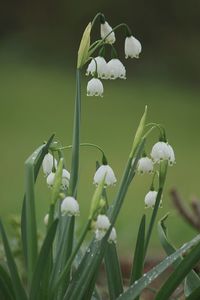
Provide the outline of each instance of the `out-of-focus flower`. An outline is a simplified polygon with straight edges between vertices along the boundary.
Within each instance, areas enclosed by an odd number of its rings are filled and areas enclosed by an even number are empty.
[[[70,175],[70,173],[65,169],[63,169],[62,174],[62,188],[65,189],[69,187]]]
[[[110,235],[108,239],[108,241],[112,243],[112,242],[115,243],[116,243],[117,239],[117,236],[116,229],[113,227],[111,231]]]
[[[46,178],[48,186],[51,187],[53,186],[55,178],[55,174],[56,173],[52,172],[47,176],[47,180]]]
[[[142,174],[147,173],[152,173],[153,169],[153,162],[150,158],[146,157],[141,157],[143,158],[139,159],[137,168],[138,172]]]
[[[47,154],[46,154],[44,158],[42,163],[43,171],[46,176],[52,172],[53,166],[56,168],[57,168],[57,161],[53,156],[53,155],[49,153]]]
[[[65,198],[62,202],[61,207],[61,211],[62,215],[66,215],[67,214],[71,216],[75,216],[79,215],[80,211],[79,209],[79,205],[77,201],[74,197],[69,196]]]
[[[131,36],[127,37],[126,36],[125,43],[125,57],[128,58],[128,57],[133,58],[139,58],[139,54],[141,53],[142,47],[140,42],[135,37]]]
[[[154,207],[156,202],[156,198],[158,193],[157,191],[149,191],[146,195],[144,200],[146,207],[150,207],[152,208]]]

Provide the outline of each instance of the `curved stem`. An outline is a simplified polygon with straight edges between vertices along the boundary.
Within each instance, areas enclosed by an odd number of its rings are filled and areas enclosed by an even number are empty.
[[[165,142],[166,140],[166,135],[164,126],[160,125],[162,124],[153,123],[149,123],[145,126],[154,126],[154,127],[159,129],[161,136],[162,140],[163,138]]]

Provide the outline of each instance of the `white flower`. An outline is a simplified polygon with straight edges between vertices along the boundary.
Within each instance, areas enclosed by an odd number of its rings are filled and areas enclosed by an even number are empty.
[[[112,169],[109,165],[101,165],[97,170],[94,176],[94,184],[99,184],[103,179],[105,175],[105,183],[107,186],[114,185],[116,182],[117,181],[114,173]]]
[[[110,235],[108,239],[109,242],[113,242],[116,243],[117,239],[116,229],[113,227],[111,231]]]
[[[169,164],[169,165],[173,166],[171,165],[175,164],[175,156],[173,148],[172,149],[171,145],[168,144],[169,152],[170,153]]]
[[[163,160],[168,160],[169,164],[172,165],[175,163],[175,155],[172,147],[168,143],[162,142],[157,142],[153,147],[151,152],[151,156],[153,160],[155,163],[159,162]]]
[[[136,57],[134,58],[139,58],[139,55],[142,49],[141,43],[134,37],[132,36],[128,37],[126,37],[125,42],[125,56],[126,58],[130,57],[132,58]]]
[[[62,202],[61,207],[61,211],[62,215],[63,215],[67,214],[71,216],[74,215],[74,216],[79,215],[79,205],[76,199],[70,196],[66,197]]]
[[[105,21],[104,23],[101,23],[101,30],[100,28],[101,38],[106,40],[105,41],[105,42],[111,44],[113,44],[115,42],[116,38],[115,39],[115,34],[112,30],[112,27],[108,24],[109,23]]]
[[[108,73],[108,79],[115,79],[117,78],[126,79],[126,70],[124,66],[120,60],[115,58],[113,59],[112,59],[107,63]]]
[[[101,230],[97,230],[99,229],[95,230],[95,238],[98,240],[100,240],[105,236],[106,232]]]
[[[49,219],[49,214],[46,214],[44,218],[44,223],[47,227]]]
[[[110,221],[106,215],[98,215],[96,223],[96,229],[102,231],[107,231],[110,226]]]
[[[49,152],[48,154],[46,154],[43,160],[42,165],[44,174],[47,175],[51,173],[54,165],[56,169],[57,167],[57,160],[55,159],[54,158]]]
[[[102,82],[98,79],[97,78],[93,78],[88,82],[87,87],[87,96],[101,96],[101,97],[103,96],[103,92],[104,90]]]
[[[55,173],[51,172],[47,177],[47,183],[49,187],[52,187],[54,183],[55,177]]]
[[[146,195],[144,200],[146,207],[150,207],[152,208],[154,207],[156,202],[156,198],[158,193],[157,191],[149,191]]]
[[[102,79],[107,79],[108,75],[108,71],[107,64],[104,58],[100,56],[93,58],[88,66],[86,73],[87,76],[91,74],[93,77],[95,74],[97,70],[98,77]]]
[[[63,189],[65,189],[69,187],[70,173],[65,169],[63,169],[62,174],[62,185]]]
[[[145,173],[151,173],[153,170],[153,162],[150,158],[146,157],[141,157],[143,158],[139,159],[137,168],[138,172],[142,174]]]

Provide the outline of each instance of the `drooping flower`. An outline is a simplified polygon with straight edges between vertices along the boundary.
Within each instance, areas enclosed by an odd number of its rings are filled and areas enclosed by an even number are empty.
[[[109,218],[105,215],[98,215],[96,222],[96,229],[100,230],[107,231],[110,226],[110,222]]]
[[[144,200],[146,207],[150,207],[152,208],[154,207],[156,202],[156,198],[158,193],[157,191],[149,191],[146,195]]]
[[[79,215],[79,205],[77,201],[74,197],[69,196],[65,198],[64,199],[62,202],[61,207],[61,211],[62,215],[66,215],[67,214],[71,216],[75,216]]]
[[[132,36],[128,36],[130,37],[126,37],[125,42],[125,48],[124,46],[125,53],[125,57],[128,58],[128,57],[132,58],[136,57],[134,58],[139,58],[139,54],[141,53],[142,49],[141,43],[136,38]]]
[[[126,70],[124,66],[120,60],[116,58],[111,59],[107,64],[108,72],[108,79],[113,79],[113,80],[118,78],[125,79],[126,79]]]
[[[53,156],[53,155],[49,153],[47,154],[46,154],[44,158],[42,163],[43,171],[46,176],[52,172],[53,166],[56,168],[57,168],[57,161]]]
[[[88,82],[87,87],[87,96],[99,96],[103,97],[103,92],[104,90],[102,82],[98,79],[97,78],[93,78]]]
[[[175,163],[175,157],[174,152],[172,148],[168,143],[162,142],[157,142],[153,147],[151,152],[151,156],[154,162],[157,163],[158,163],[163,160],[168,160],[169,164],[171,165]]]
[[[94,176],[94,184],[96,184],[98,185],[103,179],[105,175],[105,184],[108,186],[114,185],[116,182],[117,181],[114,173],[112,169],[109,165],[101,165],[97,170]]]
[[[70,173],[65,169],[63,169],[62,174],[62,188],[65,189],[69,187],[70,175]]]
[[[106,40],[104,41],[109,44],[113,44],[116,41],[115,34],[112,30],[113,30],[111,26],[109,25],[107,21],[103,22],[105,23],[101,23],[100,34],[101,32],[101,38]]]
[[[52,172],[47,176],[47,180],[46,178],[48,186],[51,187],[53,186],[55,178],[55,174],[56,173]]]
[[[105,60],[102,56],[98,56],[98,57],[93,58],[88,66],[86,73],[87,76],[91,74],[93,76],[97,73],[98,77],[102,79],[107,79],[108,75],[108,71],[107,64]]]
[[[138,172],[142,174],[147,173],[152,173],[153,169],[153,162],[150,158],[146,157],[141,157],[143,158],[139,159],[137,168]]]
[[[110,235],[108,239],[108,241],[111,243],[113,243],[111,242],[116,243],[117,239],[117,236],[116,229],[113,227],[111,231]]]

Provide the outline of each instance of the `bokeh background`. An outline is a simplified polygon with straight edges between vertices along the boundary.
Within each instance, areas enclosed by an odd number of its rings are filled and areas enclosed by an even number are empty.
[[[184,223],[173,208],[169,194],[170,188],[174,186],[178,188],[186,202],[194,195],[200,195],[199,175],[200,165],[200,139],[199,135],[200,93],[199,83],[200,79],[200,4],[199,0],[139,1],[66,1],[40,0],[30,1],[20,0],[16,1],[4,0],[0,2],[0,127],[1,137],[0,214],[6,222],[11,214],[19,214],[21,208],[24,185],[24,162],[31,152],[54,132],[64,145],[71,144],[72,134],[76,58],[79,43],[84,28],[97,12],[102,11],[111,25],[125,22],[129,24],[134,34],[142,43],[143,51],[139,60],[125,60],[123,50],[124,39],[123,32],[118,32],[116,46],[120,57],[127,67],[127,80],[104,82],[105,94],[103,99],[91,98],[86,97],[87,78],[83,75],[82,91],[83,99],[81,138],[82,142],[93,142],[102,146],[107,154],[110,165],[114,168],[117,178],[120,179],[130,148],[137,125],[146,104],[149,109],[148,121],[162,122],[166,128],[169,141],[175,149],[177,165],[169,170],[166,188],[163,200],[163,207],[159,212],[160,217],[170,210],[169,230],[171,239],[177,246],[194,236],[195,232]],[[144,210],[144,197],[149,188],[151,180],[150,176],[137,176],[129,191],[117,224],[120,249],[123,254],[130,252],[133,247],[140,218]],[[83,148],[81,152],[80,181],[79,197],[81,208],[81,216],[78,222],[80,228],[86,217],[94,187],[92,183],[96,160],[101,158],[97,151]],[[44,178],[41,173],[36,189],[38,218],[42,230],[44,229],[43,218],[47,210],[50,194]],[[155,227],[154,237],[151,246],[151,253],[155,254],[161,251]],[[158,136],[155,132],[147,148],[148,152]],[[118,186],[109,189],[108,193],[111,200]],[[70,151],[66,152],[66,160],[70,169]],[[99,38],[99,29],[96,25],[94,37]],[[152,210],[146,210],[149,217]]]

